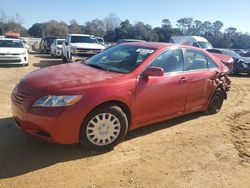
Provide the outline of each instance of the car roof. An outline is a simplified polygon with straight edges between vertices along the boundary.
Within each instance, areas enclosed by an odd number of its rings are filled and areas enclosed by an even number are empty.
[[[195,49],[201,51],[206,51],[204,50],[196,47],[185,45],[175,44],[171,43],[157,42],[131,42],[127,43],[123,43],[119,45],[131,45],[144,47],[149,48],[158,48],[156,49],[164,48],[169,48],[180,47],[184,48]]]

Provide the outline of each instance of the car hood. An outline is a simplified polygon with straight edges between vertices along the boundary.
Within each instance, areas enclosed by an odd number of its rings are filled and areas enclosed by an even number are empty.
[[[66,64],[53,66],[41,69],[33,72],[27,75],[21,80],[21,84],[22,84],[36,90],[42,91],[56,92],[65,91],[70,89],[74,90],[76,88],[80,90],[89,87],[93,86],[97,84],[112,82],[116,82],[120,80],[120,79],[124,74],[105,71],[90,67],[85,65],[81,63],[72,63],[70,64]]]
[[[26,49],[24,48],[0,48],[0,53],[5,54],[22,53],[26,51]]]
[[[102,50],[106,48],[102,45],[97,43],[71,43],[71,45],[73,48],[77,48],[90,49],[101,49]]]

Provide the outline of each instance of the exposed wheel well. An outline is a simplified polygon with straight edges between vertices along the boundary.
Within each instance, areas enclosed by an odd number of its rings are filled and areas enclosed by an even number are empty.
[[[222,85],[221,83],[216,89],[216,91],[219,87],[222,91],[224,96],[224,99],[227,99],[227,94],[225,90]]]
[[[109,101],[102,103],[95,107],[92,111],[95,109],[101,107],[99,106],[109,105],[107,104],[115,105],[121,108],[126,115],[128,119],[128,127],[130,127],[131,123],[131,112],[128,106],[124,103],[120,101],[114,100],[113,101]]]
[[[121,108],[122,110],[126,115],[128,119],[128,128],[130,128],[131,122],[131,112],[128,106],[124,103],[120,101],[114,100],[113,101],[109,101],[102,103],[98,105],[89,112],[88,114],[94,110],[102,106],[109,105],[115,105]]]

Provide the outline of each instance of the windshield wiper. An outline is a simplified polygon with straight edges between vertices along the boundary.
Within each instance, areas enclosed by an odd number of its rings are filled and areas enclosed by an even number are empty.
[[[109,71],[109,70],[99,65],[95,64],[89,64],[85,63],[85,65],[95,68],[102,70]]]
[[[115,72],[119,73],[123,73],[124,74],[128,72],[126,72],[117,70],[111,69],[106,68],[96,64],[89,64],[84,61],[82,63],[85,65],[95,68],[106,71]]]

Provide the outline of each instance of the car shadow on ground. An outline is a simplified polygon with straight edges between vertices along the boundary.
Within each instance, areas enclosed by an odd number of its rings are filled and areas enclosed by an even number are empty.
[[[0,179],[8,178],[18,176],[24,174],[56,164],[61,162],[65,162],[74,160],[78,159],[82,159],[98,155],[104,155],[107,151],[105,152],[91,151],[83,148],[78,145],[59,145],[43,142],[22,133],[14,126],[11,118],[4,118],[0,120],[0,151],[1,149],[0,158]],[[178,118],[172,120],[166,121],[142,128],[129,132],[125,141],[126,142],[134,138],[149,134],[153,132],[171,127],[180,123],[194,119],[198,118],[204,113],[195,113]]]
[[[49,66],[60,65],[58,64],[63,64],[61,60],[59,59],[54,59],[48,60],[50,59],[46,60],[40,60],[39,63],[33,63],[34,68],[35,67],[44,68]]]
[[[12,64],[0,64],[0,69],[3,68],[13,68],[22,67],[26,67],[24,65]]]
[[[55,59],[60,60],[63,58],[59,57],[55,57],[50,54],[34,54],[34,58],[35,57],[43,59]]]

